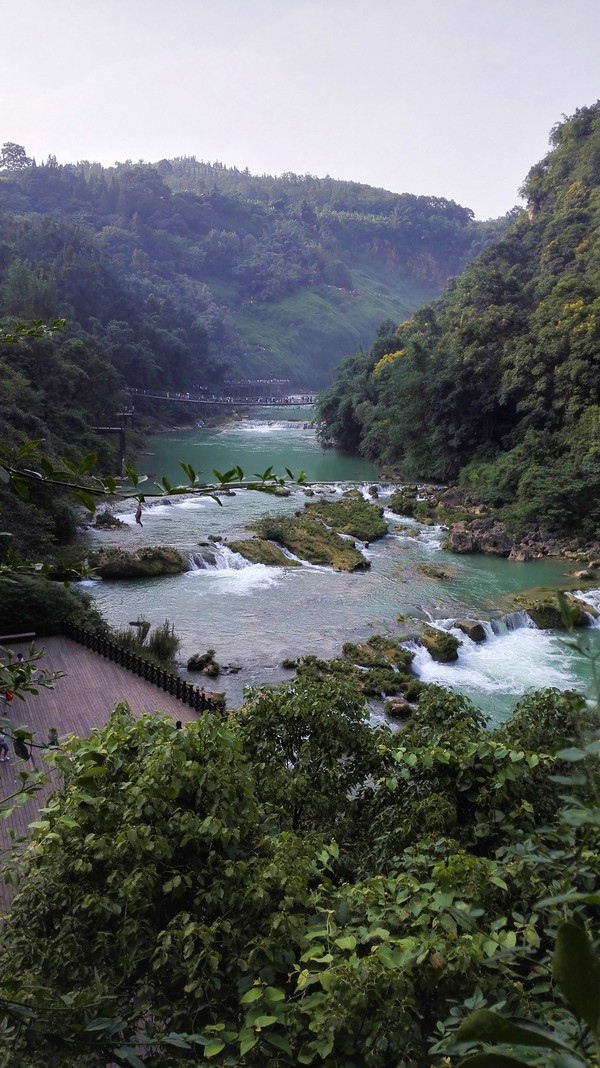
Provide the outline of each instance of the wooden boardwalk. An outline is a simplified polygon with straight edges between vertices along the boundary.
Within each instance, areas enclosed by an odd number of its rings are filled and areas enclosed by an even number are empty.
[[[103,727],[115,705],[126,700],[134,715],[160,710],[183,723],[199,719],[201,715],[179,700],[122,667],[66,638],[50,637],[36,641],[36,649],[45,649],[45,655],[38,665],[50,671],[62,671],[66,675],[56,681],[54,690],[41,689],[39,695],[25,695],[23,702],[15,696],[8,716],[0,719],[0,725],[4,725],[9,736],[12,728],[23,727],[32,732],[34,741],[43,745],[47,742],[49,727],[55,727],[59,736],[72,733],[86,738],[93,729]],[[27,833],[28,826],[37,816],[38,808],[50,791],[51,786],[47,786],[34,800],[29,800],[6,820],[0,821],[0,851],[10,844],[9,829],[19,836]],[[30,768],[32,763],[17,759],[9,739],[9,762],[0,762],[0,798],[5,798],[15,790],[17,771]],[[11,892],[0,880],[0,914],[8,908]],[[10,644],[10,648],[27,656],[27,645],[16,642]],[[40,749],[33,749],[36,768],[44,767]]]

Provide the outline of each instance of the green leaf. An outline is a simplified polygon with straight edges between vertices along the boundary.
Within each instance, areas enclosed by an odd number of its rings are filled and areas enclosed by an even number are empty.
[[[240,1042],[240,1056],[244,1057],[243,1056],[256,1045],[258,1041],[258,1037],[254,1034],[251,1033],[242,1038]]]
[[[290,1056],[292,1051],[288,1040],[283,1036],[276,1033],[269,1033],[264,1036],[268,1042],[275,1047],[285,1052]]]
[[[252,1021],[254,1027],[260,1028],[265,1027],[271,1026],[272,1024],[277,1022],[277,1017],[272,1015],[266,1015],[266,1014],[258,1017]]]
[[[552,970],[555,981],[568,1002],[579,1018],[584,1020],[593,1032],[597,1034],[600,1011],[600,963],[596,956],[592,945],[585,931],[574,923],[566,922],[559,929],[552,964]]]
[[[96,509],[95,499],[89,494],[83,490],[77,490],[74,494],[81,502],[88,511],[94,513]]]
[[[215,1056],[225,1047],[225,1043],[221,1039],[215,1038],[210,1040],[204,1048],[204,1056],[208,1058]]]
[[[137,486],[139,479],[137,473],[133,467],[126,461],[124,461],[124,466],[127,474],[134,486]]]
[[[519,1059],[491,1052],[474,1054],[460,1061],[457,1068],[531,1068],[531,1065]]]
[[[264,991],[264,996],[266,1000],[273,1002],[273,1001],[277,1002],[285,999],[285,992],[278,988],[271,987],[267,987]]]
[[[248,1004],[253,1002],[257,1000],[262,997],[263,992],[262,988],[258,987],[253,987],[245,993],[241,999],[241,1004]]]
[[[114,1055],[118,1057],[134,1068],[145,1068],[144,1062],[140,1058],[131,1047],[126,1047],[122,1046],[114,1049],[113,1051]]]
[[[271,464],[262,475],[258,473],[254,473],[253,477],[258,479],[263,482],[267,480],[272,477],[273,466]]]
[[[95,464],[97,460],[97,452],[92,452],[85,456],[82,460],[79,465],[78,473],[82,475],[88,472]]]
[[[600,905],[600,893],[592,893],[588,894],[580,892],[572,891],[563,894],[547,897],[540,900],[536,903],[536,907],[545,907],[549,905],[560,904],[565,902],[569,902],[573,903],[580,902],[597,906]]]
[[[354,950],[356,947],[356,938],[352,935],[347,936],[343,936],[335,939],[335,943],[339,948],[344,949]]]
[[[18,494],[22,499],[28,499],[29,495],[29,487],[27,483],[20,478],[16,477],[12,477],[12,484],[14,488]]]
[[[583,749],[575,747],[571,747],[569,748],[563,749],[556,753],[557,760],[558,759],[570,762],[577,762],[585,759],[588,754]]]
[[[391,950],[389,946],[385,944],[380,944],[377,949],[377,955],[384,966],[391,969],[397,967]]]
[[[165,1044],[173,1046],[177,1048],[190,1049],[190,1042],[181,1035],[171,1032],[163,1037],[162,1042]]]
[[[482,1009],[474,1012],[462,1023],[456,1034],[457,1042],[474,1041],[490,1043],[562,1049],[567,1048],[561,1041],[556,1039],[542,1028],[538,1029],[528,1024],[516,1024],[510,1019],[486,1009]]]
[[[26,456],[36,451],[39,445],[42,443],[43,439],[29,441],[19,448],[16,454],[17,459],[21,459]]]
[[[193,484],[196,480],[196,473],[193,467],[189,464],[179,461],[180,465],[184,471],[187,475],[191,484]]]

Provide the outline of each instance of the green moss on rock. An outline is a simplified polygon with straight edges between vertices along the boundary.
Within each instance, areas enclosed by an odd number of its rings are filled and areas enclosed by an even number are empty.
[[[187,564],[176,548],[157,546],[144,548],[131,552],[118,548],[107,547],[89,554],[90,565],[102,578],[119,579],[126,579],[142,577],[151,577],[181,573],[187,570]]]
[[[228,547],[234,552],[238,553],[253,563],[259,563],[271,566],[284,566],[291,567],[300,566],[300,561],[291,559],[284,554],[278,546],[263,538],[251,538],[228,542]]]
[[[253,524],[252,528],[262,539],[277,542],[302,559],[314,564],[323,564],[328,565],[339,571],[352,571],[369,568],[370,564],[351,541],[340,538],[338,534],[331,530],[319,519],[302,514],[298,517],[268,517]]]
[[[532,597],[527,595],[519,595],[514,598],[519,607],[525,610],[539,629],[553,629],[566,630],[567,626],[560,607],[557,597],[553,596]],[[590,626],[590,618],[585,609],[582,602],[566,594],[569,606],[572,611],[572,625],[578,628]]]
[[[454,636],[447,632],[428,626],[424,626],[422,636],[422,643],[430,654],[433,659],[439,662],[452,662],[458,660],[458,649],[462,643]]]
[[[321,501],[311,502],[305,505],[306,514],[313,518],[318,517],[326,526],[340,534],[346,534],[367,544],[384,536],[387,532],[387,525],[383,517],[383,508],[364,499],[358,491],[352,490],[345,494],[341,500],[330,502]]]

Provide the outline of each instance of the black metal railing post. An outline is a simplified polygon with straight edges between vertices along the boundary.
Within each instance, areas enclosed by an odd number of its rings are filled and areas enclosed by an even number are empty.
[[[63,629],[65,636],[106,658],[117,663],[172,695],[198,712],[202,712],[211,706],[203,689],[195,686],[179,676],[168,672],[142,657],[102,636],[89,631],[85,628],[69,622],[64,622]]]

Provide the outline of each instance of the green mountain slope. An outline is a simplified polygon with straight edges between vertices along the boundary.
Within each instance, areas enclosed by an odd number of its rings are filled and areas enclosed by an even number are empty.
[[[343,361],[334,385],[323,394],[320,404],[324,438],[333,438],[373,458],[398,464],[407,475],[443,479],[459,477],[491,505],[503,510],[505,521],[517,531],[544,524],[552,530],[597,535],[600,510],[600,105],[582,109],[552,130],[550,154],[530,171],[523,191],[529,205],[503,239],[487,247],[447,288],[441,300],[423,308],[396,329],[384,328],[370,352]]]
[[[260,178],[187,160],[161,161],[158,165],[124,163],[108,170],[90,163],[57,167],[55,159],[37,167],[23,155],[0,172],[0,315],[66,315],[78,336],[93,336],[127,385],[187,389],[194,384],[220,385],[230,377],[288,377],[293,385],[326,385],[341,357],[355,346],[367,344],[378,322],[400,305],[408,314],[425,300],[431,299],[506,222],[476,223],[468,209],[441,199],[392,194],[361,185],[287,175],[283,179]]]

